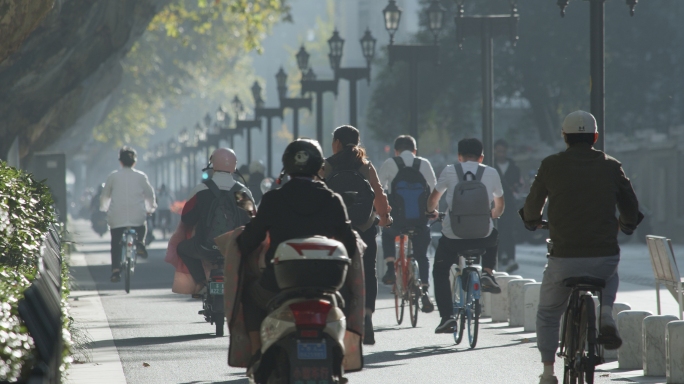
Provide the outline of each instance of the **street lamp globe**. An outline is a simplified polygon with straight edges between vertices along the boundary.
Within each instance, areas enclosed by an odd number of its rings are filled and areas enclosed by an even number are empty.
[[[305,73],[309,67],[309,58],[310,56],[303,45],[302,44],[299,51],[296,55],[296,60],[299,68],[302,73]]]
[[[225,121],[226,115],[226,113],[222,106],[219,106],[216,112],[216,121],[220,123],[221,124]]]
[[[231,103],[234,109],[236,120],[241,120],[244,109],[244,106],[238,96],[236,95]]]
[[[335,29],[332,36],[328,41],[330,52],[329,54],[330,64],[333,71],[337,71],[340,66],[343,50],[345,40],[339,36],[339,32]]]
[[[276,75],[276,80],[278,92],[281,99],[285,97],[286,95],[286,91],[287,75],[281,66],[280,68]]]
[[[376,45],[376,39],[373,37],[369,28],[367,28],[364,35],[360,41],[362,49],[363,55],[367,62],[367,65],[370,67],[372,59],[374,58]]]
[[[255,81],[252,87],[251,88],[252,94],[255,104],[256,108],[262,108],[264,103],[261,93],[262,89],[258,81]]]
[[[308,68],[310,69],[304,74],[303,79],[305,81],[314,81],[318,78],[317,77],[315,73],[312,68]]]
[[[390,36],[390,46],[394,41],[394,35],[398,29],[401,17],[402,11],[397,5],[395,0],[390,0],[388,5],[383,9],[383,13],[385,22],[385,27],[388,32]]]
[[[432,0],[427,10],[428,18],[428,26],[430,30],[434,36],[436,45],[438,36],[443,27],[443,23],[446,11],[446,10],[441,4],[439,0]]]

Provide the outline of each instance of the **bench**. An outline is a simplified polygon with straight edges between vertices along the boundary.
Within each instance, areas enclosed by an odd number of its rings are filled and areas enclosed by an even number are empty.
[[[646,238],[650,257],[655,277],[656,294],[657,302],[657,314],[661,315],[660,290],[660,284],[664,285],[678,302],[679,306],[679,318],[684,321],[683,312],[683,299],[682,278],[679,273],[670,239],[663,237],[648,235]]]

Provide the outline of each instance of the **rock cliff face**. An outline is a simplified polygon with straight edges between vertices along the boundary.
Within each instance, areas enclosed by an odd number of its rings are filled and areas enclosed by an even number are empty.
[[[5,157],[14,138],[19,137],[21,158],[43,149],[53,142],[80,117],[89,111],[119,84],[122,71],[119,61],[142,34],[152,18],[169,0],[0,0],[0,62],[0,159]]]

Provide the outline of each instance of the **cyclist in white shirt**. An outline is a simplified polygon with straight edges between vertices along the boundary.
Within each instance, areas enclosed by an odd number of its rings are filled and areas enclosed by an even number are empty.
[[[411,167],[415,159],[419,159],[420,163],[418,170],[425,180],[431,194],[437,182],[433,168],[427,159],[416,156],[417,148],[415,139],[409,135],[401,135],[395,139],[394,146],[395,158],[389,158],[382,165],[378,172],[379,181],[389,196],[392,192],[392,183],[399,171],[396,157],[401,159],[406,167]],[[429,261],[427,257],[427,251],[431,240],[429,227],[425,225],[418,228],[413,239],[413,255],[419,266],[420,278],[423,285],[422,310],[427,313],[432,312],[434,307],[427,292],[429,285]],[[396,280],[394,266],[396,249],[395,244],[395,239],[400,233],[401,228],[397,228],[398,224],[395,220],[394,226],[382,228],[382,242],[384,259],[387,264],[387,271],[381,280],[385,285],[393,285]]]
[[[110,228],[111,238],[111,257],[112,269],[111,282],[120,282],[121,239],[124,231],[128,226],[136,230],[138,240],[137,248],[139,257],[147,258],[147,253],[144,246],[144,241],[146,233],[146,222],[147,214],[152,212],[156,209],[155,196],[153,189],[144,173],[133,168],[136,162],[137,156],[136,151],[130,147],[124,146],[119,153],[119,161],[122,169],[112,172],[108,177],[100,198],[100,210],[107,213],[107,220]]]
[[[498,242],[498,233],[490,219],[489,235],[483,238],[470,239],[461,239],[454,234],[450,222],[450,215],[446,214],[444,219],[442,233],[436,252],[433,273],[435,297],[441,317],[441,321],[434,333],[452,333],[456,322],[452,317],[453,309],[449,276],[451,266],[458,262],[458,252],[467,250],[480,249],[485,249],[486,253],[482,256],[482,268],[481,285],[484,292],[498,293],[502,292],[493,275],[493,270],[496,265]],[[442,172],[435,187],[428,201],[427,213],[433,217],[437,216],[436,208],[442,195],[446,192],[446,198],[450,211],[455,187],[460,181],[454,165],[448,165]],[[463,169],[464,174],[471,173],[475,175],[484,158],[483,153],[483,145],[478,139],[470,138],[461,140],[458,144],[458,159]],[[503,188],[498,172],[493,168],[485,166],[481,181],[485,185],[490,201],[494,206],[491,210],[491,218],[499,218],[504,210]]]

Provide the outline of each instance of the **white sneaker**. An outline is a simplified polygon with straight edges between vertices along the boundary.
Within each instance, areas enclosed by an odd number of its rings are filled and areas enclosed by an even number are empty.
[[[558,380],[556,376],[546,376],[540,375],[540,379],[539,384],[558,384]]]

